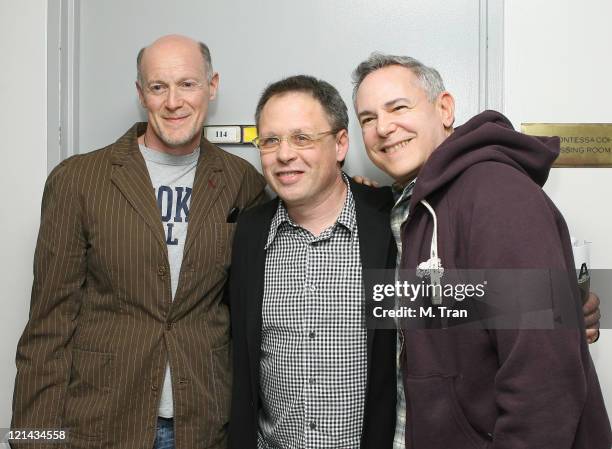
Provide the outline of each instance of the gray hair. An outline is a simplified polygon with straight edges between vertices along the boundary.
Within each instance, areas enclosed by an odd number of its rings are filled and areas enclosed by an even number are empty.
[[[210,51],[207,45],[202,42],[197,42],[204,62],[204,68],[208,83],[212,81],[213,71],[211,56]],[[143,86],[144,82],[141,65],[143,56],[145,51],[147,47],[142,47],[138,53],[137,58],[137,80],[140,86]]]
[[[320,103],[327,115],[333,130],[337,132],[343,129],[348,129],[348,116],[347,107],[340,94],[332,85],[325,81],[306,75],[296,75],[281,80],[268,85],[262,94],[257,105],[255,115],[255,120],[258,127],[262,110],[265,105],[273,96],[293,92],[303,92],[309,94]]]
[[[400,56],[384,54],[379,52],[373,52],[365,61],[361,62],[353,72],[352,76],[352,80],[354,84],[353,93],[353,101],[355,101],[356,95],[359,87],[367,75],[384,67],[396,65],[404,67],[412,71],[421,84],[421,86],[425,91],[430,102],[434,102],[439,95],[446,90],[442,79],[439,73],[436,69],[427,66],[412,57],[406,56]]]

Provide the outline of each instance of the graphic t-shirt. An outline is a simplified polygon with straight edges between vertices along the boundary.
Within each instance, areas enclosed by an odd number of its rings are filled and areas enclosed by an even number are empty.
[[[177,289],[182,260],[185,241],[187,234],[190,202],[197,163],[200,152],[199,148],[195,149],[193,153],[179,156],[159,152],[140,145],[140,150],[144,158],[154,188],[158,207],[161,214],[161,220],[165,231],[170,273],[172,296],[173,301]],[[170,367],[168,362],[163,384],[158,415],[167,418],[173,417],[173,405]]]

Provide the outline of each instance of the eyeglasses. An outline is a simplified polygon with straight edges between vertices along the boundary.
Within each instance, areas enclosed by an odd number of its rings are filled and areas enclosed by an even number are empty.
[[[318,133],[296,133],[284,136],[274,136],[258,137],[252,140],[253,145],[259,149],[261,153],[269,153],[277,151],[280,146],[282,141],[285,141],[294,149],[300,150],[312,148],[316,142],[328,135],[334,134],[338,131],[336,130],[327,131]]]

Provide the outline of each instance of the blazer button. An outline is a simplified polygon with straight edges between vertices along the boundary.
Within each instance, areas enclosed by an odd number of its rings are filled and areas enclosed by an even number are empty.
[[[166,330],[170,331],[172,328],[172,322],[168,322],[167,324],[166,322]]]
[[[161,264],[158,268],[158,274],[161,278],[162,277],[166,274],[166,267],[162,265]]]

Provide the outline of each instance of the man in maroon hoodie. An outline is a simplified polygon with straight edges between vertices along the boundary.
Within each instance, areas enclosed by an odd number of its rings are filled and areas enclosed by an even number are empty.
[[[373,54],[354,71],[354,102],[368,155],[375,165],[394,178],[400,187],[390,223],[398,243],[400,268],[412,271],[427,260],[429,269],[545,269],[561,272],[574,269],[567,227],[560,213],[541,188],[560,149],[557,138],[534,138],[515,132],[506,117],[494,111],[485,111],[454,130],[454,99],[446,90],[438,72],[409,57]],[[402,370],[400,386],[405,390],[399,401],[395,448],[436,449],[492,448],[499,449],[609,449],[612,442],[610,424],[582,329],[526,330],[518,326],[514,329],[463,329],[403,330],[398,345]],[[578,316],[580,307],[575,282],[569,290]]]

